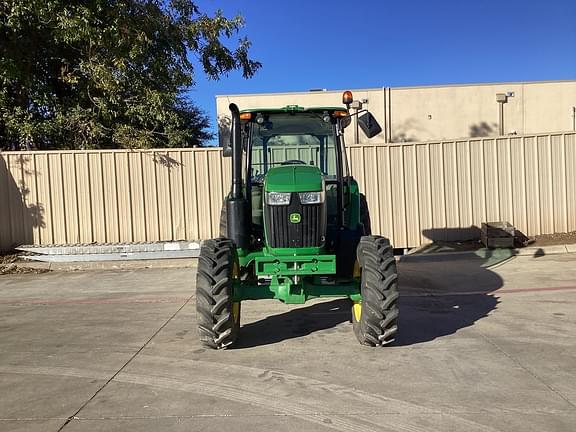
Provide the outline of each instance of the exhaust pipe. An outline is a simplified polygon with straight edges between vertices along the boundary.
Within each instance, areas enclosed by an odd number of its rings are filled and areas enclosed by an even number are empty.
[[[239,110],[236,104],[232,103],[229,107],[232,119],[231,130],[232,164],[232,182],[230,194],[226,201],[228,238],[233,240],[238,248],[248,249],[250,242],[250,230],[251,226],[249,217],[250,209],[248,202],[243,192],[242,169],[242,153],[241,132],[240,115]]]
[[[231,112],[232,121],[231,128],[232,166],[232,182],[231,197],[235,199],[239,199],[243,197],[242,184],[242,174],[241,170],[242,166],[241,130],[240,121],[240,115],[239,110],[236,104],[232,103],[228,106]]]

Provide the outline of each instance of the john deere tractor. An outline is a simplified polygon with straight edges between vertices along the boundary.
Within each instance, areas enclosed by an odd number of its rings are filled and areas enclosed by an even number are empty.
[[[343,106],[306,108],[296,105],[274,108],[239,110],[235,104],[230,104],[231,118],[230,140],[224,144],[224,156],[232,156],[232,186],[223,206],[220,237],[202,243],[197,274],[197,314],[201,342],[208,347],[220,350],[232,346],[239,337],[241,306],[243,300],[276,299],[287,304],[302,304],[313,298],[341,297],[350,299],[353,332],[362,345],[383,346],[393,342],[397,332],[398,309],[397,271],[392,247],[386,238],[370,234],[367,206],[363,205],[357,181],[350,175],[344,144],[344,128],[350,124],[353,115],[364,114],[362,128],[370,138],[379,130],[366,123],[372,117],[366,112],[355,110],[351,113],[350,105],[354,103],[351,92],[344,92]]]

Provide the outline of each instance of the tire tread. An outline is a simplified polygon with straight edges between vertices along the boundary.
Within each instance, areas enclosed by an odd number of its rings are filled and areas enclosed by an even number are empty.
[[[379,236],[363,236],[360,241],[357,253],[362,272],[362,284],[361,288],[362,300],[362,314],[359,323],[353,319],[355,335],[361,344],[372,346],[384,346],[393,342],[398,330],[398,317],[399,313],[397,302],[399,295],[397,269],[392,247],[386,238]]]
[[[215,349],[225,349],[234,343],[238,334],[238,324],[234,322],[232,311],[232,300],[233,288],[232,269],[236,259],[235,245],[232,240],[224,238],[203,241],[199,257],[196,284],[196,306],[198,321],[198,327],[201,343],[205,346]]]

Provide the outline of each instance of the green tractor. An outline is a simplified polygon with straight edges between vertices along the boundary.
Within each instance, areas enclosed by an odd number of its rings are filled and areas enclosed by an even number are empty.
[[[397,332],[398,312],[397,270],[392,247],[386,238],[370,234],[368,210],[356,180],[350,175],[344,144],[344,128],[350,124],[352,115],[363,114],[360,125],[370,138],[380,130],[367,110],[350,113],[350,105],[354,103],[351,92],[344,92],[343,103],[346,107],[326,107],[308,108],[292,105],[276,109],[253,109],[240,111],[235,104],[230,104],[231,118],[230,140],[224,143],[224,156],[232,156],[232,185],[222,210],[220,237],[202,242],[197,273],[197,313],[200,338],[203,345],[217,350],[233,346],[239,335],[241,304],[242,300],[276,299],[288,304],[302,304],[313,298],[343,297],[351,300],[351,320],[354,333],[361,345],[384,346],[394,341]]]

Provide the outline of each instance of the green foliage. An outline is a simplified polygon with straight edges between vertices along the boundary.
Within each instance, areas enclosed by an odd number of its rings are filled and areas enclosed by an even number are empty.
[[[234,49],[226,45],[244,25],[242,17],[226,18],[220,10],[213,16],[206,15],[190,0],[1,0],[0,5],[0,149],[115,148],[132,148],[194,146],[211,137],[207,116],[185,98],[185,94],[194,84],[194,56],[208,77],[215,80],[233,70],[240,70],[247,79],[261,66],[247,55],[251,43],[246,39],[239,39]]]

